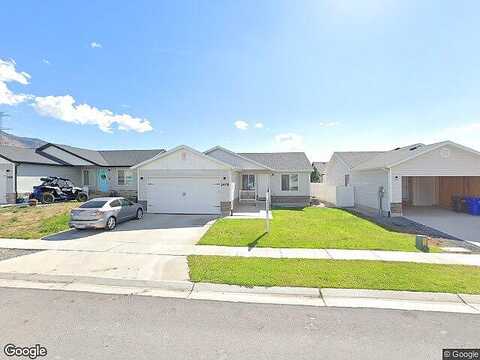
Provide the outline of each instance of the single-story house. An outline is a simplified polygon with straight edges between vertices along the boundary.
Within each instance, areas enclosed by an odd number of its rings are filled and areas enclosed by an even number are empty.
[[[48,176],[56,176],[71,179],[75,185],[88,188],[89,192],[92,196],[107,195],[114,191],[123,196],[135,198],[137,193],[137,187],[136,172],[129,168],[166,150],[161,149],[145,150],[113,150],[99,151],[79,148],[63,145],[48,143],[36,149],[0,145],[0,203],[13,203],[19,197],[23,197],[32,192],[33,186],[41,184],[40,178]]]
[[[304,152],[264,153],[236,153],[218,146],[204,152],[182,145],[140,163],[131,168],[138,171],[138,198],[146,207],[148,212],[159,213],[189,213],[228,214],[243,204],[261,205],[266,199],[269,188],[271,203],[278,206],[307,206],[310,202],[310,174],[312,170],[311,164]]]
[[[329,185],[348,187],[353,187],[354,197],[354,206],[360,209],[371,210],[390,216],[400,216],[416,207],[439,207],[451,210],[453,196],[480,196],[480,152],[451,141],[444,141],[428,145],[416,144],[387,151],[359,152],[334,152],[327,166],[325,183]]]
[[[318,172],[320,176],[320,183],[324,183],[325,179],[326,169],[328,162],[313,162],[312,165],[313,168],[317,169]]]
[[[77,185],[88,188],[92,196],[101,196],[114,191],[123,196],[135,198],[144,204],[148,212],[157,213],[186,213],[227,214],[242,205],[258,205],[264,203],[269,189],[271,203],[280,206],[307,206],[310,202],[310,175],[312,171],[311,164],[304,152],[257,153],[236,153],[218,146],[204,152],[198,151],[187,146],[180,146],[168,151],[162,149],[152,150],[119,150],[99,151],[49,143],[35,149],[0,146],[0,186],[0,203],[14,202],[17,197],[31,192],[34,185],[40,184],[40,177],[55,176],[69,178]]]

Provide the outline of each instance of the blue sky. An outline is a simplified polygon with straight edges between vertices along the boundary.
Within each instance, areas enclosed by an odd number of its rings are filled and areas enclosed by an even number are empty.
[[[183,143],[202,150],[219,144],[237,151],[263,151],[304,150],[312,160],[328,160],[332,151],[386,149],[417,142],[430,142],[449,139],[480,149],[480,30],[478,1],[339,0],[285,1],[119,1],[79,2],[33,1],[3,1],[0,41],[0,110],[12,115],[5,124],[17,135],[39,137],[49,141],[99,149],[140,148],[170,148]]]

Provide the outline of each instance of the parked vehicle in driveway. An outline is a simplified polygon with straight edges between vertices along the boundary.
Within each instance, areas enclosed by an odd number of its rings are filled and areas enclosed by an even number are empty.
[[[75,186],[71,180],[65,178],[53,177],[46,177],[39,179],[43,182],[39,185],[33,187],[33,191],[30,195],[29,199],[35,199],[40,202],[46,204],[52,203],[58,201],[64,201],[75,200],[83,202],[88,200],[88,195],[80,188]]]
[[[77,229],[96,228],[104,228],[108,230],[113,230],[118,223],[134,219],[142,219],[144,214],[142,206],[122,197],[106,197],[102,198],[97,198],[87,201],[77,208],[71,210],[70,219],[69,226]]]

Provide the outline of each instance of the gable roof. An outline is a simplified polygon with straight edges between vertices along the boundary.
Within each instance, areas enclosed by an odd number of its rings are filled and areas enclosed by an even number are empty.
[[[243,156],[220,146],[217,146],[204,152],[205,154],[209,156],[230,164],[231,165],[236,168],[250,170],[267,170],[274,171],[271,168],[256,161]]]
[[[233,167],[229,164],[215,158],[207,155],[201,152],[186,145],[181,145],[166,151],[164,151],[158,154],[151,158],[132,166],[132,169],[135,169],[154,161],[161,158],[183,149],[191,152],[199,156],[207,159],[227,168],[231,168]]]
[[[42,151],[51,146],[57,148],[88,162],[98,166],[102,166],[106,167],[111,166],[119,166],[130,167],[151,158],[160,153],[165,152],[165,149],[137,150],[100,150],[100,151],[81,148],[60,144],[47,143],[36,150],[37,152],[46,157],[52,157]]]
[[[421,144],[415,144],[389,151],[384,152],[373,158],[355,167],[355,170],[363,170],[383,168],[389,168],[397,165],[421,155],[446,145],[450,145],[475,154],[480,155],[480,152],[448,140],[440,142],[427,145]]]
[[[277,153],[239,153],[239,155],[255,161],[264,165],[276,171],[307,171],[311,172],[313,170],[310,162],[304,152],[279,152]]]
[[[1,157],[11,162],[18,163],[44,164],[51,165],[65,165],[64,163],[56,161],[48,157],[43,156],[35,151],[37,149],[29,148],[23,148],[14,146],[0,145],[0,157]]]
[[[357,152],[334,152],[332,157],[336,155],[338,157],[350,168],[356,167],[356,166],[373,158],[383,153],[382,151],[359,151]]]
[[[109,166],[127,166],[129,167],[135,165],[151,158],[161,153],[165,153],[165,149],[153,149],[149,150],[104,150],[98,151],[105,160]]]
[[[315,167],[320,174],[324,174],[326,173],[326,169],[328,162],[314,162],[313,161],[312,166]]]

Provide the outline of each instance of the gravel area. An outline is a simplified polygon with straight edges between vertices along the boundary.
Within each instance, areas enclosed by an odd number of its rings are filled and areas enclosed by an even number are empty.
[[[34,250],[14,249],[0,249],[0,261],[15,257],[27,255],[41,251],[43,250]]]

